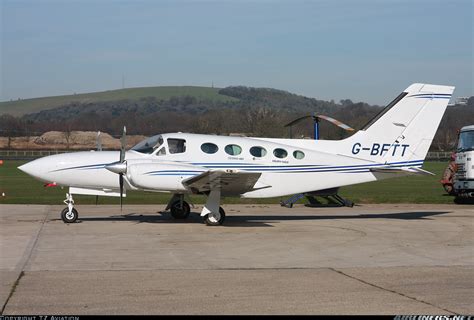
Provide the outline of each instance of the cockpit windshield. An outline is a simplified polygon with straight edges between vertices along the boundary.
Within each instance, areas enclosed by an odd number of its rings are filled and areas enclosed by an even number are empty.
[[[157,135],[146,139],[142,141],[133,147],[130,149],[141,153],[150,154],[152,153],[163,144],[164,141],[161,135]]]
[[[474,150],[474,131],[462,131],[460,134],[459,138],[459,142],[457,150],[458,152]]]

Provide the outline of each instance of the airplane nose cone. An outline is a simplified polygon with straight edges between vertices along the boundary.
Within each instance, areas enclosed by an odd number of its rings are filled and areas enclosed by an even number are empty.
[[[36,160],[32,161],[31,161],[18,167],[18,169],[29,175],[34,176],[35,170],[36,165],[34,164],[33,164]]]
[[[18,169],[33,177],[42,181],[48,182],[52,182],[49,171],[51,170],[51,164],[50,157],[45,157],[34,160],[27,163],[23,165],[18,167]]]

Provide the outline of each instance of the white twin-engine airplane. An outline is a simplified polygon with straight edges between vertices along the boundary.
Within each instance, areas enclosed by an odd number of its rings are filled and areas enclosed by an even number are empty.
[[[221,196],[239,196],[245,198],[258,198],[275,197],[315,191],[378,180],[410,174],[430,174],[421,168],[433,138],[455,87],[413,83],[363,128],[348,138],[336,141],[297,139],[278,139],[174,133],[157,135],[140,142],[129,151],[125,151],[125,127],[121,151],[101,151],[79,152],[47,156],[22,165],[19,169],[40,180],[70,187],[65,202],[68,206],[60,213],[64,222],[71,223],[76,221],[78,214],[74,206],[73,194],[122,197],[127,190],[165,192],[173,194],[168,206],[173,217],[179,219],[187,218],[190,212],[190,206],[184,199],[185,194],[206,194],[208,199],[200,214],[207,225],[221,225],[226,215],[220,204]]]

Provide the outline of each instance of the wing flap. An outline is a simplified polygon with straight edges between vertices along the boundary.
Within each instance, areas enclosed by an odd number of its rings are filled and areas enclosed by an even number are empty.
[[[183,180],[183,185],[188,188],[194,193],[203,193],[211,191],[213,189],[220,189],[222,195],[226,196],[233,195],[239,195],[243,193],[269,187],[271,186],[260,186],[256,187],[256,184],[262,173],[244,172],[236,170],[210,170],[191,178]]]

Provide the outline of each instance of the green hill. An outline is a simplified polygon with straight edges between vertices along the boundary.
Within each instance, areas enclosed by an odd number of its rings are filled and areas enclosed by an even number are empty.
[[[191,96],[201,100],[212,100],[217,102],[232,101],[236,101],[237,99],[224,95],[219,94],[219,88],[215,88],[191,86],[162,86],[160,87],[148,87],[130,88],[115,90],[111,90],[99,92],[59,96],[45,97],[12,101],[0,102],[0,114],[10,114],[16,116],[20,116],[26,114],[33,113],[66,105],[74,102],[83,103],[114,101],[126,99],[133,100],[148,97],[154,97],[158,99],[169,99],[173,97]]]

